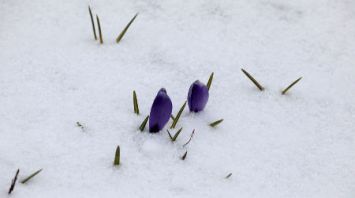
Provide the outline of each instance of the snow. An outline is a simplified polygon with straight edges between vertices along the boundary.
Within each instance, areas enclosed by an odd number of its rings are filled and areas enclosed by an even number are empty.
[[[355,2],[350,0],[315,0],[311,1],[251,0],[190,1],[168,0],[95,0],[91,1],[55,0],[10,1],[0,0],[0,7],[0,176],[0,197],[7,197],[7,191],[18,167],[20,169],[19,180],[43,167],[42,172],[26,184],[17,184],[11,198],[50,197],[261,197],[286,197],[349,198],[355,195],[355,153],[354,125],[355,114],[354,93]],[[189,113],[186,108],[176,128],[184,127],[176,143],[171,143],[165,130],[158,134],[141,133],[137,129],[147,114],[158,90],[164,86],[173,102],[173,111],[175,115],[186,99],[189,86],[198,79],[206,83],[211,72],[215,73],[207,106],[204,112],[197,114]],[[99,14],[104,36],[104,46],[94,41],[87,7],[90,3],[94,14]],[[113,41],[136,12],[140,13],[119,45]],[[261,92],[241,73],[241,67],[251,73],[267,90]],[[133,114],[132,90],[137,91],[141,116]],[[302,75],[303,79],[284,96],[279,91]],[[121,147],[121,164],[118,168],[112,165],[117,144]],[[210,128],[207,124],[221,118],[225,119],[217,128]],[[181,146],[188,140],[193,129],[197,132],[186,149]],[[179,159],[187,149],[188,153],[184,161]],[[76,126],[76,122],[83,123],[84,131]],[[228,179],[224,178],[230,173],[234,174]]]

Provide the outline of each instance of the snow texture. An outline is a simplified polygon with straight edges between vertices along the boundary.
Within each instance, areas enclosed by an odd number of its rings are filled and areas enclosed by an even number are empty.
[[[189,1],[171,0],[30,0],[0,0],[0,190],[0,197],[5,197],[16,170],[20,168],[19,180],[43,167],[42,172],[24,185],[18,182],[11,198],[157,197],[212,198],[218,197],[323,198],[352,198],[355,194],[355,76],[355,0],[303,0],[293,1],[271,0],[193,0]],[[189,86],[198,79],[206,83],[211,72],[215,73],[206,110],[198,114],[190,113],[185,109],[175,130],[184,127],[175,144],[171,142],[165,129],[157,134],[142,133],[137,129],[150,110],[153,99],[160,88],[165,87],[173,103],[174,116],[186,99]],[[105,45],[94,42],[87,5],[100,17]],[[240,68],[246,69],[266,88],[262,93],[241,73]],[[138,16],[120,43],[116,44],[115,39],[123,28],[138,11]],[[136,90],[141,113],[138,117],[133,113],[132,90]],[[116,145],[121,147],[121,166],[112,167]],[[281,90],[302,75],[302,80],[285,95],[280,94]],[[223,122],[215,128],[208,127],[208,123],[223,118]],[[197,129],[193,138],[186,148],[181,147],[188,140],[193,129]],[[184,161],[179,159],[187,149],[188,153]],[[84,125],[84,130],[76,126],[76,121]],[[234,174],[228,179],[224,178],[230,173]]]

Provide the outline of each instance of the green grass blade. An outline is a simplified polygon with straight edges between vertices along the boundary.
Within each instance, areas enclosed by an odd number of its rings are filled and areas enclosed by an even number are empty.
[[[260,91],[263,91],[264,89],[264,87],[260,85],[261,84],[257,82],[259,81],[256,81],[254,77],[251,76],[248,72],[243,69],[241,69],[244,74],[255,84]]]
[[[139,115],[139,109],[137,96],[135,91],[133,91],[133,98],[134,112],[135,113],[138,115]]]
[[[122,31],[119,35],[116,40],[116,43],[119,43],[127,31],[130,26],[134,21],[138,15],[138,12],[130,21]]]
[[[209,78],[207,85],[208,91],[210,88],[213,80],[214,74],[213,72],[212,72]]]
[[[215,127],[221,123],[221,121],[222,123],[224,119],[220,119],[220,120],[215,121],[209,124],[211,127]]]
[[[175,117],[172,115],[170,116],[173,121],[175,120]]]
[[[303,78],[301,77],[299,78],[292,83],[286,88],[282,91],[282,95],[286,94],[286,92],[296,84]]]
[[[141,132],[143,132],[148,121],[149,117],[149,115],[148,115],[141,124],[139,128]]]
[[[117,146],[115,154],[114,163],[115,167],[116,166],[120,165],[120,146]]]
[[[187,155],[187,150],[181,158],[183,160],[185,160]]]
[[[92,26],[94,37],[95,40],[97,40],[96,30],[95,26],[92,12],[90,6],[88,6],[88,8],[91,20]]]
[[[183,128],[181,127],[177,132],[172,139],[173,142],[176,141],[176,140],[181,132]]]
[[[173,139],[172,135],[171,135],[169,130],[167,130],[167,132],[171,140]]]
[[[175,118],[174,120],[173,118],[173,122],[170,128],[173,129],[171,128],[175,128],[176,125],[185,107],[187,102],[185,101],[183,105],[180,109],[178,113]]]
[[[96,15],[97,23],[99,32],[100,44],[103,44],[103,39],[101,27],[100,23],[100,19],[99,19],[98,15]]]
[[[176,140],[181,132],[183,128],[181,127],[175,134],[174,136],[171,135],[169,130],[167,130],[167,131],[172,142],[176,141]]]
[[[19,173],[19,171],[21,170],[17,169],[15,176],[12,180],[11,185],[9,189],[8,194],[11,194],[15,187],[16,183]]]
[[[230,178],[232,175],[232,173],[230,173],[224,178],[226,179]]]
[[[30,180],[35,176],[41,172],[43,170],[41,169],[38,170],[24,179],[20,182],[23,184],[24,184]]]

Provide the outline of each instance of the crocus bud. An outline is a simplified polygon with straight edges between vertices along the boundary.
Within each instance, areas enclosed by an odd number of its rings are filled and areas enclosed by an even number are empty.
[[[207,103],[209,96],[209,92],[207,86],[199,81],[200,80],[197,80],[191,85],[188,94],[188,104],[190,111],[197,112],[202,111],[205,107]]]
[[[166,124],[169,120],[172,112],[172,103],[165,89],[163,88],[161,89],[160,89],[152,105],[149,120],[149,132],[154,133],[159,132]]]

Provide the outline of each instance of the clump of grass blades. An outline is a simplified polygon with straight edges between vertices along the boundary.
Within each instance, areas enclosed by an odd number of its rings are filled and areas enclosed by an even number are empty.
[[[292,83],[282,91],[282,95],[286,94],[286,92],[290,89],[302,79],[302,77],[299,78]]]
[[[185,160],[187,155],[187,150],[181,158],[181,160]]]
[[[42,169],[40,169],[38,170],[24,179],[20,182],[23,184],[24,184],[30,180],[42,171]]]
[[[120,146],[118,145],[116,149],[114,161],[114,163],[112,163],[116,166],[120,165]]]
[[[127,31],[138,15],[138,12],[130,21],[125,27],[119,35],[116,40],[116,43],[119,43],[122,39]]]
[[[213,72],[212,72],[207,83],[207,85],[208,91],[210,88],[213,80],[214,74]]]
[[[100,23],[100,19],[99,19],[98,15],[96,15],[97,23],[99,32],[100,44],[103,44],[103,39],[101,27]]]
[[[170,128],[173,129],[171,128],[175,128],[178,121],[185,107],[187,102],[186,103],[186,100],[180,109],[176,116],[173,120],[173,122]]]
[[[181,132],[183,128],[181,127],[175,134],[174,136],[171,135],[169,131],[168,129],[167,131],[169,136],[172,142],[176,141],[176,140]]]
[[[241,69],[244,74],[255,84],[260,91],[263,91],[264,89],[264,87],[260,85],[261,84],[257,82],[259,81],[256,81],[254,77],[251,76],[248,72],[243,69]]]
[[[139,109],[137,96],[135,91],[133,91],[133,98],[134,112],[135,113],[138,115],[139,115]]]
[[[94,37],[95,40],[97,40],[96,30],[95,26],[92,12],[90,6],[88,6],[88,8],[91,20],[92,26]]]
[[[143,132],[148,121],[149,117],[149,115],[148,115],[141,124],[139,128],[141,132]]]
[[[183,145],[183,147],[187,146],[191,141],[194,135],[195,131],[195,129],[193,129],[193,130],[188,141]]]
[[[221,123],[221,121],[222,123],[224,119],[220,119],[220,120],[215,121],[209,124],[211,127],[215,127]]]
[[[11,185],[9,189],[8,194],[11,194],[15,187],[16,183],[19,173],[19,171],[21,170],[17,169],[15,176],[12,180]]]

